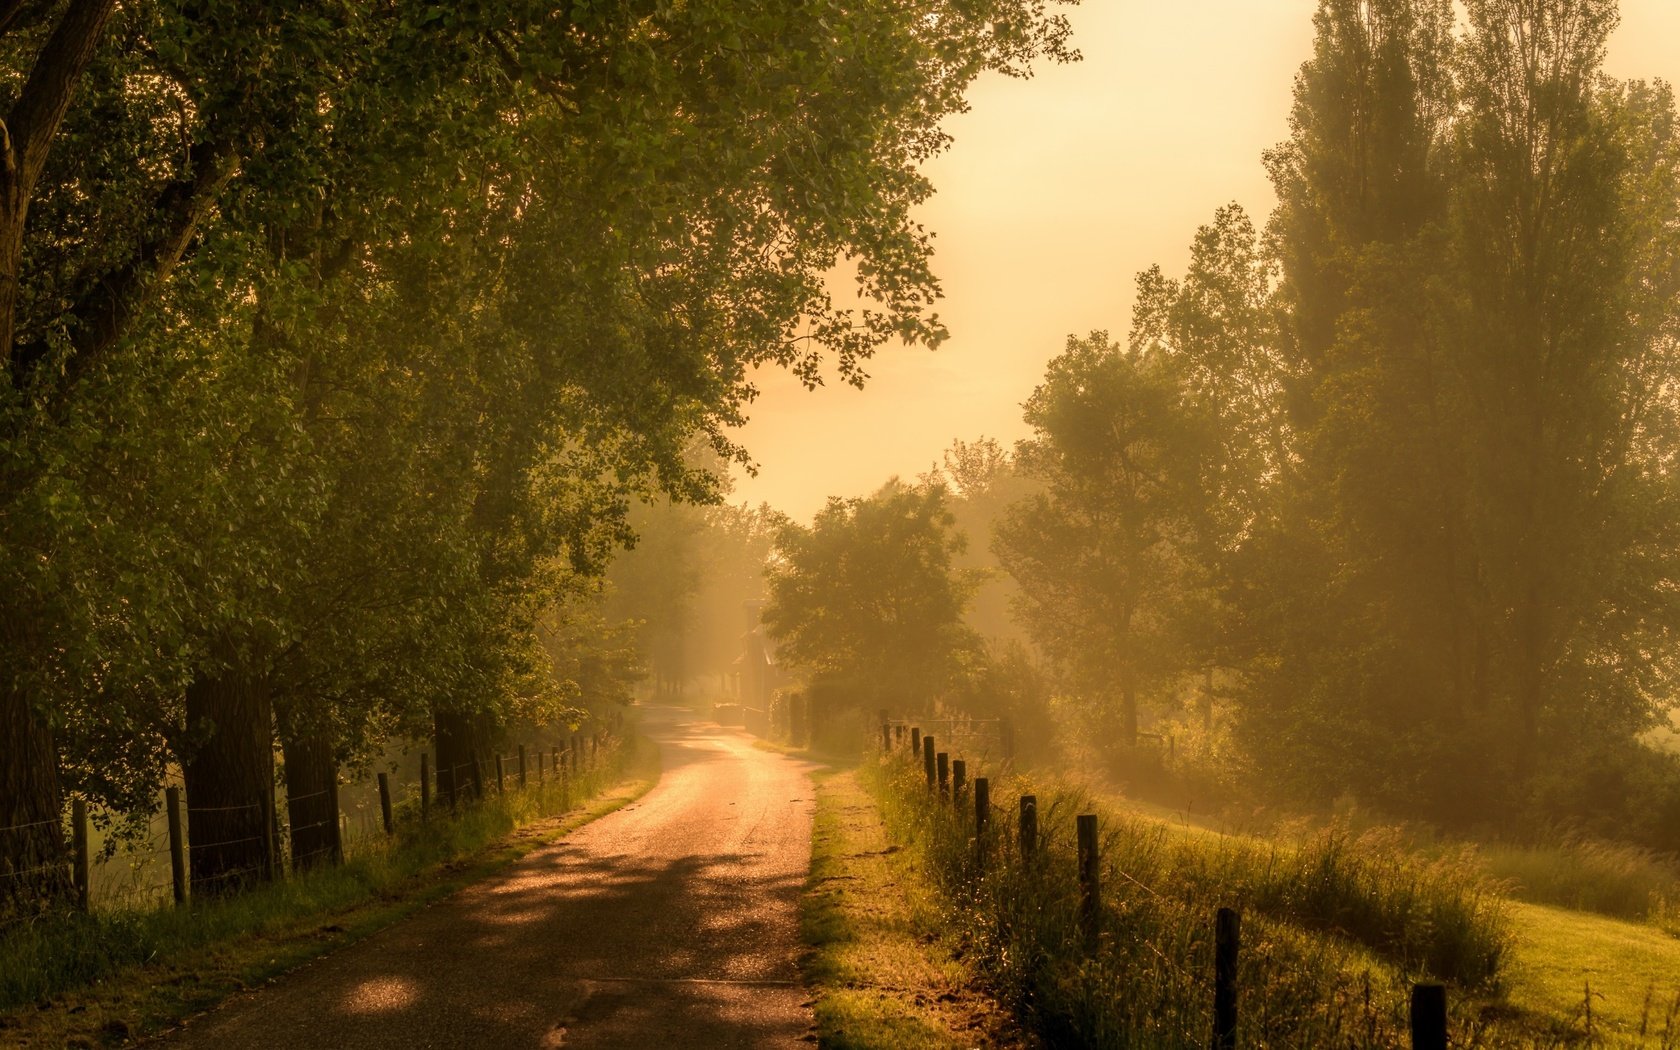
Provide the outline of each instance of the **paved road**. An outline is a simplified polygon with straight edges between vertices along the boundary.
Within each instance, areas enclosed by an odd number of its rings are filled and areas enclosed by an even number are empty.
[[[662,781],[640,800],[397,925],[285,976],[269,987],[242,995],[165,1039],[167,1045],[194,1048],[547,1048],[763,1048],[802,1045],[811,1020],[796,970],[798,896],[808,869],[813,792],[806,765],[753,748],[746,737],[670,708],[647,708],[643,726],[661,747]]]

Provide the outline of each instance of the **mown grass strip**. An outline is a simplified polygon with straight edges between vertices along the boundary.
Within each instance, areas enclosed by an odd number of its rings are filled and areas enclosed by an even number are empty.
[[[817,994],[814,1006],[819,1046],[841,1050],[894,1050],[1018,1046],[1023,1044],[994,1003],[976,991],[973,971],[952,953],[942,936],[933,892],[887,837],[874,798],[860,785],[855,771],[818,773],[811,873],[802,902],[802,933],[811,949],[804,962],[805,977]]]
[[[659,780],[658,750],[634,737],[632,746],[603,753],[603,762],[573,782],[571,808],[556,814],[537,791],[511,792],[420,828],[409,827],[388,850],[368,850],[336,868],[319,869],[224,901],[204,902],[193,907],[67,915],[28,926],[0,942],[0,1046],[115,1046],[163,1030],[233,994],[376,932],[642,796]]]

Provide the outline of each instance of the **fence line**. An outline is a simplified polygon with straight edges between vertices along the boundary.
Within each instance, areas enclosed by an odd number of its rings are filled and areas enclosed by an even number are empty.
[[[1192,970],[1166,954],[1147,937],[1136,941],[1161,962],[1165,973],[1212,997],[1211,1039],[1205,1041],[1184,1029],[1182,1017],[1176,1026],[1189,1045],[1204,1042],[1215,1050],[1235,1050],[1238,1019],[1238,966],[1240,914],[1231,908],[1220,907],[1215,912],[1212,977]],[[966,828],[969,824],[959,773],[948,781],[946,774],[948,752],[935,752],[934,738],[920,735],[920,726],[959,724],[957,719],[894,719],[882,710],[880,742],[883,760],[914,763],[928,787],[928,792],[912,791],[907,797],[920,800],[926,811],[941,820],[953,818]],[[1164,905],[1180,906],[1139,879],[1115,866],[1102,867],[1099,816],[1081,813],[1077,817],[1078,916],[1075,925],[1082,938],[1085,957],[1093,960],[1103,951],[1101,873],[1105,869]],[[1445,986],[1427,982],[1412,984],[1409,1008],[1409,1025],[1412,1050],[1446,1050],[1448,1019]],[[968,768],[965,759],[949,765],[973,776],[977,794],[973,818],[975,853],[960,877],[975,891],[986,876],[986,825],[990,819],[989,779]],[[1028,864],[1048,853],[1049,838],[1039,832],[1036,796],[1021,806],[1021,861]],[[903,728],[911,727],[911,749],[903,748]],[[987,784],[985,803],[979,802],[980,783]]]
[[[357,853],[368,843],[392,842],[400,827],[420,826],[423,815],[406,809],[400,823],[387,781],[379,802],[363,799],[323,820],[301,825],[289,821],[291,806],[336,794],[337,785],[300,795],[277,793],[271,801],[219,806],[192,806],[177,785],[164,793],[174,798],[148,819],[165,821],[163,830],[152,830],[141,840],[108,839],[95,857],[65,846],[63,859],[13,871],[0,871],[0,879],[22,879],[52,871],[65,872],[78,889],[75,903],[84,908],[116,902],[165,899],[172,889],[178,903],[187,903],[186,885],[212,889],[233,880],[283,872],[289,864],[307,863],[326,855]],[[556,805],[568,810],[574,797],[573,780],[597,764],[597,752],[623,740],[604,727],[597,740],[591,733],[591,747],[583,748],[577,733],[564,736],[568,746],[538,749],[555,757],[554,778],[510,778],[509,792],[536,792],[545,815]],[[261,863],[203,877],[190,877],[187,860],[190,851],[237,847],[272,842]],[[474,806],[489,803],[493,793],[478,791],[484,763],[470,760],[431,772],[421,792],[404,803],[431,796],[432,780],[452,781],[456,805]],[[264,833],[210,841],[192,841],[187,832],[195,817],[212,815],[213,821],[266,810],[273,822]],[[292,835],[334,827],[358,828],[351,813],[360,815],[360,831],[297,856],[291,853]],[[81,845],[88,841],[85,809],[78,800],[71,820],[44,820],[0,827],[0,834],[56,825]],[[34,916],[35,912],[26,910],[0,917],[0,931]],[[147,878],[159,874],[159,859],[169,857],[162,882]],[[429,766],[422,754],[422,769]]]

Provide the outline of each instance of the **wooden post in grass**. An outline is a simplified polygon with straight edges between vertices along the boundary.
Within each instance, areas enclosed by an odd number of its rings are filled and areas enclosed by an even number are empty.
[[[1019,802],[1019,850],[1024,865],[1033,860],[1038,845],[1037,814],[1036,795],[1021,795]]]
[[[892,727],[889,720],[887,711],[883,709],[880,713],[881,717],[881,738],[883,754],[889,754],[892,749]]]
[[[394,824],[388,772],[380,771],[377,776],[383,826],[386,836],[394,835]]]
[[[1000,732],[1000,748],[1002,759],[1005,763],[1014,761],[1015,753],[1015,733],[1013,721],[1009,717],[1005,717],[1000,720],[999,726]]]
[[[1423,983],[1412,986],[1410,1009],[1411,1045],[1414,1050],[1447,1050],[1447,1003],[1445,986],[1438,983]]]
[[[420,782],[421,820],[422,824],[428,823],[431,798],[431,785],[430,780],[429,753],[422,753],[420,757]]]
[[[949,753],[941,751],[936,754],[937,784],[940,797],[945,797],[949,791]]]
[[[1239,914],[1231,908],[1218,908],[1216,918],[1215,951],[1214,1012],[1212,1050],[1234,1050],[1236,1043],[1237,1009],[1237,969],[1240,934]]]
[[[964,760],[958,759],[951,762],[951,795],[954,804],[961,808],[963,793],[966,783],[966,764]]]
[[[536,769],[539,786],[545,783],[544,753],[539,747],[536,752]]]
[[[184,905],[187,900],[187,871],[181,807],[180,787],[171,786],[166,789],[166,815],[168,830],[173,894],[176,905]]]
[[[986,856],[986,843],[990,814],[989,791],[989,779],[985,777],[977,777],[974,782],[975,836],[977,870],[984,871]]]
[[[85,912],[89,910],[90,892],[90,877],[88,815],[85,801],[79,797],[72,800],[72,831],[73,859],[72,880],[78,909]]]
[[[910,749],[913,758],[919,756],[922,750],[921,737],[921,731],[919,727],[911,727],[910,732]]]
[[[922,737],[922,752],[928,791],[931,793],[935,791],[937,786],[935,748],[934,739],[931,735]]]
[[[504,756],[498,752],[495,757],[496,775],[496,785],[499,796],[505,794],[505,767]]]
[[[1099,914],[1099,861],[1097,832],[1099,819],[1093,814],[1081,814],[1076,817],[1078,877],[1080,890],[1079,923],[1087,954],[1094,953],[1098,942]]]
[[[341,818],[339,787],[336,775],[328,778],[327,789],[331,831],[331,860],[334,865],[342,865],[344,858],[343,830]]]
[[[527,754],[525,744],[518,744],[518,777],[519,787],[522,789],[527,786]]]

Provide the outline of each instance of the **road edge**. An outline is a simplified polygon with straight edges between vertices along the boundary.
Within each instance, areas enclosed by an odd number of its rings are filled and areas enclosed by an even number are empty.
[[[1013,1048],[1033,1045],[1001,1007],[981,990],[973,970],[959,958],[939,932],[931,889],[900,847],[890,841],[875,798],[851,768],[813,771],[816,796],[811,868],[800,904],[801,935],[808,949],[800,962],[803,980],[812,993],[816,1044],[834,1050]]]
[[[273,982],[298,969],[378,933],[480,881],[504,871],[528,855],[644,797],[662,776],[659,746],[637,732],[634,753],[619,780],[575,811],[525,824],[475,852],[438,863],[394,888],[385,888],[348,907],[324,911],[283,924],[277,931],[239,935],[208,945],[194,965],[136,965],[95,986],[81,988],[1,1019],[0,1046],[86,1048],[148,1044],[214,1009],[234,995]]]

